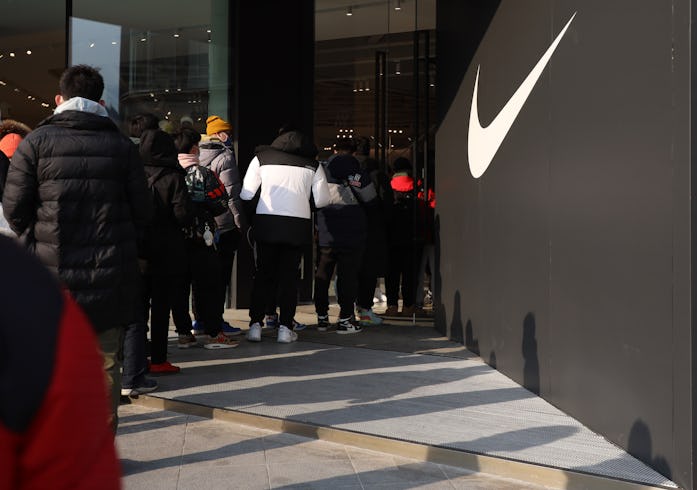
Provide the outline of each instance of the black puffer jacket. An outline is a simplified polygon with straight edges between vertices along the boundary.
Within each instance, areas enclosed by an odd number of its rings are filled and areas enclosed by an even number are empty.
[[[152,213],[152,205],[137,147],[123,135],[109,118],[85,112],[68,110],[50,117],[24,139],[13,156],[8,173],[3,200],[3,211],[12,228],[29,250],[33,251],[73,294],[88,315],[97,332],[127,324],[133,320],[134,293],[138,271],[137,232],[141,234]]]
[[[171,274],[185,274],[188,268],[186,233],[182,230],[192,227],[194,213],[194,207],[189,195],[185,179],[186,171],[179,165],[176,148],[170,135],[160,130],[145,130],[140,139],[139,150],[144,166],[149,188],[152,194],[154,211],[153,219],[147,228],[141,256],[148,261],[150,272],[160,275]]]

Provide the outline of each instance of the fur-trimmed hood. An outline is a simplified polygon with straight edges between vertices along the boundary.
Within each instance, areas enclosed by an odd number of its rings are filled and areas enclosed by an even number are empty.
[[[5,119],[0,122],[0,139],[6,135],[14,133],[20,135],[23,139],[31,130],[31,128],[25,124],[15,120],[9,119]]]

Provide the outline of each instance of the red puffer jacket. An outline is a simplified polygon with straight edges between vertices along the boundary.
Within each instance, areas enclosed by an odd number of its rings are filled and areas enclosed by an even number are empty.
[[[109,419],[110,412],[104,373],[95,335],[85,315],[67,293],[62,293],[55,281],[44,267],[8,239],[0,236],[0,267],[11,281],[1,281],[0,286],[0,408],[0,490],[35,489],[120,489],[120,470],[114,446],[114,438]]]

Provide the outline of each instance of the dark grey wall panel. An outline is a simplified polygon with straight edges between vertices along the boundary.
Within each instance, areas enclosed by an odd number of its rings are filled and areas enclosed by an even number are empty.
[[[234,61],[235,77],[233,112],[237,117],[234,123],[238,140],[238,161],[242,176],[254,155],[254,148],[259,145],[271,143],[281,125],[291,122],[308,135],[312,135],[313,125],[314,37],[314,0],[298,0],[282,2],[270,0],[244,1],[238,0],[231,3],[232,19],[235,36],[231,50]],[[252,252],[246,241],[242,239],[236,262],[236,279],[233,294],[233,308],[248,308],[253,274],[253,259]],[[300,283],[299,291],[301,300],[311,299],[312,267],[312,247],[306,247],[303,279]],[[250,206],[248,215],[253,213],[254,207]]]
[[[451,61],[462,53],[457,69],[439,64],[441,78],[460,81],[459,89],[442,100],[442,118],[437,137],[439,254],[439,328],[479,352],[482,358],[688,488],[692,486],[692,366],[690,246],[690,42],[688,1],[586,0],[503,0],[493,17],[472,2],[470,18],[491,19],[473,57],[472,38],[465,47],[439,39],[439,59],[444,51]],[[485,128],[497,115],[574,13],[575,17],[483,177],[475,180],[468,170],[467,141],[470,108],[476,73],[480,66],[478,105],[481,123]],[[439,2],[439,31],[455,28],[462,5],[451,11],[448,2]],[[469,66],[463,78],[462,64]]]

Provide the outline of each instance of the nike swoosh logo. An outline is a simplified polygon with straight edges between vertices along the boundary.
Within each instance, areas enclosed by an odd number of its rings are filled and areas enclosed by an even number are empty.
[[[488,127],[482,127],[479,117],[477,100],[479,76],[481,65],[478,66],[471,105],[468,136],[468,155],[470,171],[474,178],[478,178],[486,171],[529,96],[568,28],[576,16],[576,11],[548,49],[510,99]]]

